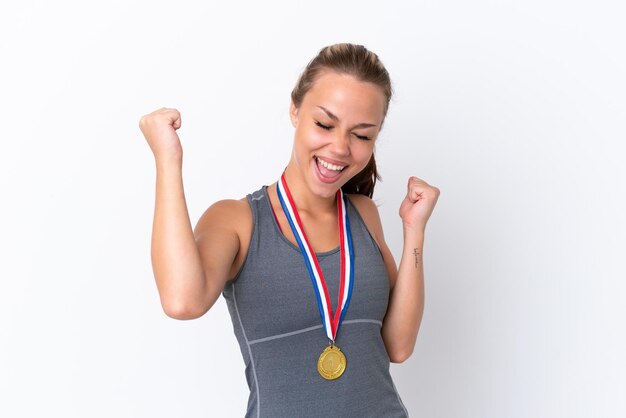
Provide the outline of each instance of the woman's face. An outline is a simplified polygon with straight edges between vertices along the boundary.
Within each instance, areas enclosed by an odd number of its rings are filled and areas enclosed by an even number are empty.
[[[367,165],[373,153],[375,142],[384,118],[384,107],[386,99],[382,89],[373,83],[363,82],[350,75],[340,74],[333,71],[325,71],[320,74],[312,87],[305,96],[298,109],[291,103],[290,116],[295,129],[292,163],[295,163],[303,179],[314,194],[325,197],[333,197],[337,190]]]

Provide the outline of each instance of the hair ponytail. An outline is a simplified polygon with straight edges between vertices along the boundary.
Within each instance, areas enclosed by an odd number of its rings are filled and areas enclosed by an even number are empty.
[[[378,175],[374,154],[372,154],[370,160],[364,169],[353,177],[345,184],[341,188],[344,193],[349,194],[362,194],[372,198],[375,184],[377,180],[381,180],[379,173]]]

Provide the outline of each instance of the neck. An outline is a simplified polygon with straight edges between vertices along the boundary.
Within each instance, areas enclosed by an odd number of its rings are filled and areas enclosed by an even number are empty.
[[[299,170],[294,165],[291,161],[285,171],[285,179],[287,183],[294,202],[299,212],[319,213],[333,213],[337,211],[336,204],[336,195],[325,197],[314,194],[306,183]]]

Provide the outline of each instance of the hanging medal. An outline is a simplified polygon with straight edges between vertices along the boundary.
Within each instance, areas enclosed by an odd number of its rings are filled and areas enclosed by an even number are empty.
[[[318,371],[324,379],[333,380],[339,378],[345,370],[347,364],[345,354],[334,344],[338,330],[348,308],[352,293],[354,278],[353,266],[354,262],[354,255],[349,220],[347,214],[345,198],[340,188],[336,194],[339,230],[340,236],[340,256],[341,260],[339,293],[336,308],[333,316],[330,297],[323,274],[315,254],[309,243],[296,207],[286,182],[284,171],[277,185],[277,194],[286,217],[302,254],[315,291],[322,323],[330,344],[324,349],[319,357],[317,364]]]

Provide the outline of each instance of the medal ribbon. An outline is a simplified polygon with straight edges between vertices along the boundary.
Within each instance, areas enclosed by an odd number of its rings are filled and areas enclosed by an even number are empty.
[[[282,207],[302,254],[316,294],[320,316],[327,335],[330,341],[334,342],[340,325],[348,308],[352,293],[354,278],[354,253],[349,221],[347,214],[345,198],[341,189],[338,190],[336,195],[338,214],[338,220],[340,236],[340,254],[341,258],[340,277],[340,282],[337,306],[333,317],[330,298],[324,277],[316,256],[309,243],[296,207],[286,182],[284,171],[277,185],[277,192]]]

